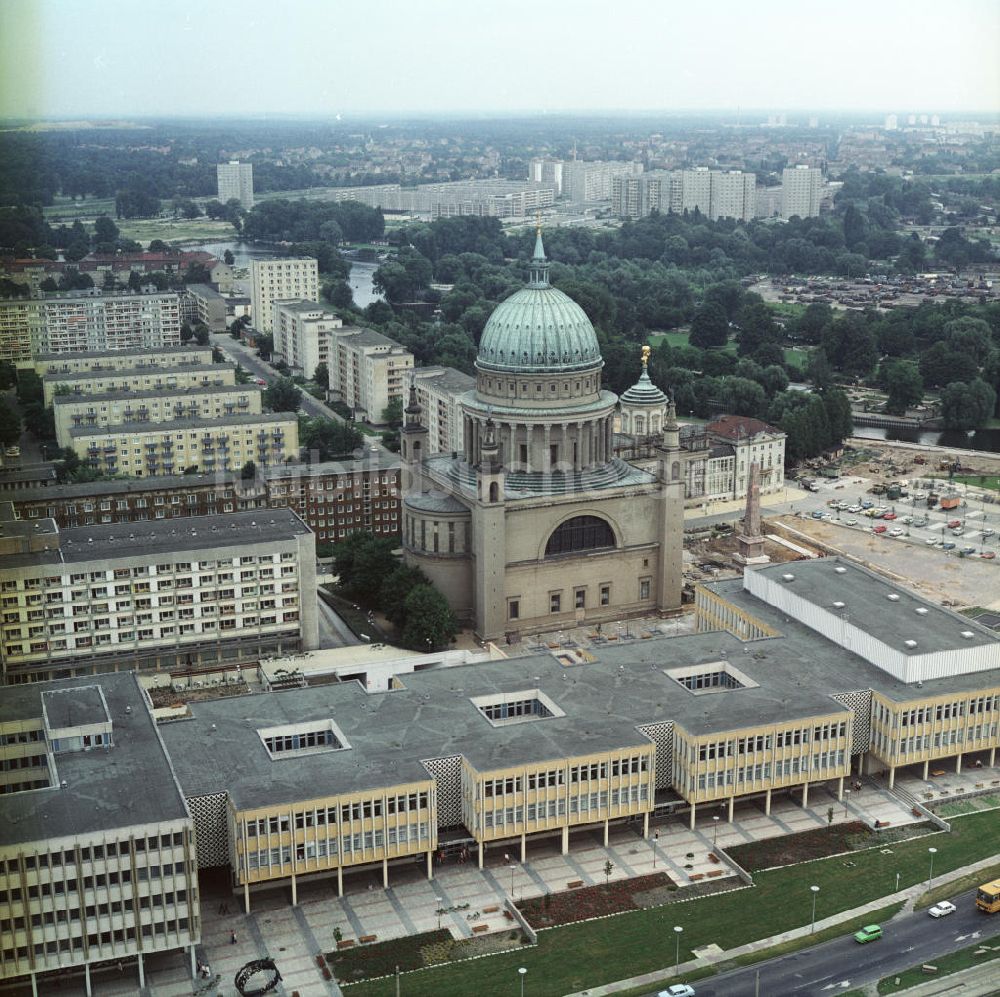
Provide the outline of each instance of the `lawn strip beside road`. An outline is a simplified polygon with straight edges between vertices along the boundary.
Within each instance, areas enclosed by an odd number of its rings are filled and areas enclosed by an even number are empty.
[[[768,961],[833,939],[851,934],[872,923],[878,923],[884,925],[902,909],[904,903],[898,902],[842,923],[802,937],[793,939],[683,974],[675,979],[668,970],[662,980],[664,988],[668,983],[683,982],[691,984],[716,978],[728,972]],[[618,992],[620,997],[644,997],[651,991],[648,984],[640,987]],[[720,986],[725,981],[719,980]]]
[[[937,969],[937,973],[927,973],[923,972],[921,963],[906,971],[881,979],[878,985],[878,994],[883,995],[897,993],[993,960],[1000,959],[1000,934],[983,939],[979,942],[964,949],[935,958],[931,962]],[[977,955],[984,946],[995,950]],[[897,978],[900,982],[898,986],[894,983]]]
[[[938,876],[995,854],[995,813],[986,812],[955,819],[952,833],[927,836],[892,846],[884,856],[878,848],[756,874],[756,886],[710,897],[539,932],[539,946],[516,953],[414,974],[406,978],[407,997],[429,997],[443,993],[473,993],[480,997],[507,997],[519,966],[527,968],[534,997],[572,993],[606,983],[660,970],[668,971],[674,957],[673,926],[682,926],[680,961],[689,961],[693,949],[715,943],[725,951],[808,924],[811,912],[811,885],[818,885],[817,920],[860,907],[894,892],[897,871],[901,890],[920,883],[928,875],[927,846],[936,846],[935,869]],[[391,981],[353,986],[351,996],[388,997],[395,992]]]
[[[923,894],[914,904],[914,909],[922,909],[927,908],[935,904],[940,900],[948,898],[955,894],[971,889],[975,889],[984,884],[1000,878],[1000,864],[988,868],[943,882]]]

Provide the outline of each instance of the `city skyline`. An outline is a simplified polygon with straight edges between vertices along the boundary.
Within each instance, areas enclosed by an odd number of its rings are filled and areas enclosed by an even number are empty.
[[[398,7],[382,0],[361,8],[331,9],[312,0],[295,0],[280,20],[259,0],[241,5],[239,20],[224,8],[207,10],[190,3],[147,2],[143,19],[121,16],[124,9],[109,0],[90,3],[32,0],[0,9],[0,65],[4,66],[0,116],[17,119],[106,116],[213,116],[434,114],[689,111],[750,109],[942,113],[990,111],[1000,108],[1000,69],[994,55],[1000,42],[1000,7],[970,0],[951,5],[945,15],[932,5],[843,3],[832,13],[807,15],[783,0],[748,21],[733,4],[740,30],[708,32],[701,13],[635,0],[615,12],[620,25],[644,24],[642,33],[628,33],[628,45],[608,45],[604,11],[595,4],[541,8],[520,2],[500,13],[442,0],[418,10]],[[150,62],[150,26],[155,26],[157,60]],[[294,53],[294,73],[278,53]]]

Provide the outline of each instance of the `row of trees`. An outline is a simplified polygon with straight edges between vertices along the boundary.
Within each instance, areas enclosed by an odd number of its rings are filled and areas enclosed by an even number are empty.
[[[428,651],[448,646],[457,632],[457,623],[446,601],[420,570],[403,564],[393,553],[399,541],[386,538],[376,538],[371,533],[356,532],[333,548],[333,564],[340,592],[371,610],[382,611],[393,625],[402,644],[415,650]]]

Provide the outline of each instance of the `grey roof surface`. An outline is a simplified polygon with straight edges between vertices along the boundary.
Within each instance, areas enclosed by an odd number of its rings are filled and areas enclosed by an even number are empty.
[[[131,673],[92,675],[47,683],[6,686],[0,699],[0,724],[35,718],[42,720],[42,693],[63,689],[67,690],[100,684],[112,716],[114,748],[64,753],[55,756],[56,779],[52,788],[0,795],[0,847],[129,826],[187,818],[187,809],[135,675]]]
[[[1000,670],[907,685],[747,594],[737,578],[711,587],[783,633],[780,637],[745,644],[725,631],[609,644],[594,649],[596,662],[566,666],[548,653],[502,661],[433,670],[401,676],[403,689],[369,694],[356,682],[191,704],[193,718],[163,726],[162,734],[173,754],[185,795],[194,796],[229,790],[236,807],[245,808],[375,788],[429,778],[421,760],[461,753],[481,772],[648,743],[636,726],[671,720],[693,735],[721,733],[848,712],[832,695],[873,688],[898,701],[923,699],[936,693],[988,688],[1000,682]],[[343,751],[292,756],[272,761],[260,741],[257,729],[329,718],[336,722],[352,747]],[[471,696],[543,690],[566,716],[494,727],[474,708]],[[726,660],[759,685],[740,689],[694,694],[663,673],[663,669]],[[358,669],[363,671],[365,650],[358,649]]]
[[[847,559],[834,557],[768,566],[757,570],[791,589],[796,595],[837,616],[847,614],[849,622],[901,652],[911,654],[922,654],[996,644],[998,636],[968,618],[935,604],[909,589],[896,585]],[[786,583],[780,580],[784,574],[793,574],[794,581]],[[908,639],[916,641],[916,648],[908,649],[903,642]],[[844,607],[833,607],[833,601],[844,601]],[[961,637],[962,632],[973,634],[970,638]],[[917,608],[925,609],[926,613],[917,613]]]
[[[42,691],[44,714],[50,728],[69,728],[102,723],[106,723],[110,720],[99,685],[92,685]]]
[[[197,373],[210,371],[227,370],[235,371],[236,363],[195,362],[169,365],[151,364],[123,368],[66,372],[55,372],[47,373],[42,377],[43,382],[54,383],[63,383],[75,380],[88,380],[97,376],[115,378],[124,378],[132,376],[165,375],[184,373]]]
[[[382,471],[399,469],[401,465],[400,456],[380,450],[376,452],[368,450],[362,458],[339,461],[330,461],[307,464],[294,464],[270,465],[260,471],[268,478],[284,479],[290,477],[313,477],[334,474],[353,474],[368,470]]]
[[[433,492],[421,492],[417,493],[409,493],[405,498],[405,507],[424,512],[469,514],[469,507],[450,495]]]
[[[213,347],[187,344],[181,344],[156,347],[144,347],[127,350],[76,351],[39,354],[35,360],[39,362],[51,362],[70,361],[95,358],[116,358],[133,355],[173,355],[189,352],[199,352],[211,356]]]
[[[102,559],[138,557],[155,554],[168,554],[215,548],[226,548],[249,544],[277,542],[312,532],[291,509],[283,507],[236,512],[218,515],[68,528],[60,532],[60,545],[57,549],[27,554],[4,555],[4,566],[15,567],[34,564],[83,563]]]
[[[43,501],[102,495],[128,495],[193,486],[229,486],[241,481],[239,473],[218,471],[213,473],[182,475],[164,475],[144,477],[120,477],[101,481],[67,483],[32,489],[18,489],[0,494],[0,498],[14,502]]]
[[[27,468],[0,468],[0,487],[8,482],[29,481],[54,481],[56,477],[56,469],[50,465]]]
[[[111,424],[104,426],[89,426],[73,427],[68,431],[72,437],[107,436],[152,432],[167,433],[179,430],[203,428],[221,430],[225,427],[235,426],[295,422],[295,413],[265,413],[241,415],[237,414],[205,419],[181,419],[158,422],[138,422]]]
[[[353,345],[374,346],[383,346],[403,350],[402,345],[377,331],[366,327],[346,327],[336,330],[336,334],[350,336]]]
[[[233,384],[208,384],[166,389],[158,388],[147,388],[132,390],[121,390],[90,394],[56,395],[53,400],[54,405],[74,405],[98,403],[103,401],[132,400],[139,402],[149,399],[162,400],[166,404],[182,402],[187,396],[245,393],[262,393],[263,389],[260,385],[252,384],[239,385]]]
[[[335,315],[336,313],[333,309],[326,305],[309,299],[294,299],[292,300],[282,300],[278,303],[281,310],[299,312],[303,313],[317,311],[322,311]]]
[[[463,372],[451,367],[429,367],[427,368],[417,368],[414,372],[419,380],[428,382],[428,386],[437,389],[443,389],[452,393],[463,393],[474,389],[476,382],[475,378]]]
[[[225,299],[218,291],[207,284],[190,284],[185,287],[187,292],[193,296],[202,297],[208,299]]]

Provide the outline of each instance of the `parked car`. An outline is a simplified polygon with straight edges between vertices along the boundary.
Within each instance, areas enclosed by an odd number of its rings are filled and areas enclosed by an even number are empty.
[[[952,542],[947,542],[942,545],[942,549],[948,551],[956,549],[956,544]]]
[[[965,555],[970,555],[975,553],[975,547],[971,546],[966,546],[961,549],[961,553]]]
[[[990,528],[985,528],[980,533],[981,537],[986,538],[994,535],[995,531]]]
[[[902,529],[897,527],[890,530],[888,535],[892,537],[899,537],[904,535],[905,531]]]
[[[918,518],[913,521],[912,526],[919,528],[925,528],[928,524],[928,520],[925,518]]]
[[[853,514],[856,514],[860,512],[862,507],[858,504],[854,504],[848,506],[846,511]]]
[[[956,528],[951,531],[953,536],[960,537],[964,535],[964,530],[961,528]]]
[[[895,513],[890,511],[883,514],[882,519],[887,520],[895,520],[897,517]]]
[[[992,560],[996,558],[996,553],[992,551],[983,551],[979,556],[983,559]]]
[[[953,903],[945,900],[940,902],[929,908],[928,913],[931,917],[938,918],[943,917],[955,912],[957,908]]]
[[[936,546],[939,542],[936,537],[931,537],[924,541],[927,546]]]
[[[684,984],[675,984],[670,986],[666,989],[659,992],[658,997],[695,997],[696,992],[691,986]]]
[[[847,526],[856,526],[858,522],[857,519],[852,518],[845,521]]]
[[[947,527],[950,529],[955,529],[961,527],[961,520],[955,519],[947,522]]]
[[[863,944],[882,938],[882,929],[878,924],[872,924],[864,927],[854,934],[854,939],[859,943]]]
[[[883,534],[887,532],[888,528],[884,525],[878,525],[873,528],[873,534]]]

